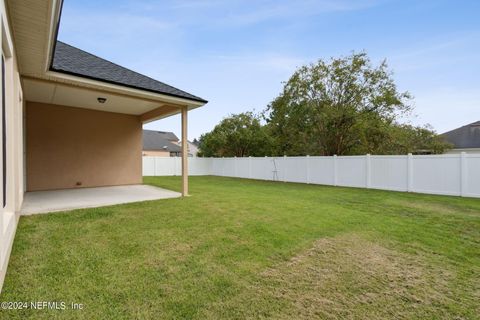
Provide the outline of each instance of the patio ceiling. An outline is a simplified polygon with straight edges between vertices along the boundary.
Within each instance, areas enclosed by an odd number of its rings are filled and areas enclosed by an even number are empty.
[[[174,113],[180,112],[180,106],[173,106],[170,104],[148,99],[143,99],[126,95],[117,94],[107,91],[96,90],[88,88],[31,78],[25,78],[23,81],[25,99],[28,101],[69,106],[102,111],[136,115],[143,115],[154,110],[160,110],[164,111],[162,116],[168,116]],[[100,103],[97,98],[106,98],[105,103]]]

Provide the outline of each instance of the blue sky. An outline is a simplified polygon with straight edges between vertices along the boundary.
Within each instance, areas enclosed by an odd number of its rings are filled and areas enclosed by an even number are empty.
[[[283,81],[287,80],[297,67],[317,60],[349,54],[353,51],[366,51],[376,64],[386,57],[400,90],[410,92],[414,97],[415,115],[404,120],[414,124],[430,124],[440,133],[480,119],[480,1],[430,0],[300,0],[293,1],[273,0],[170,0],[164,1],[130,0],[101,1],[91,0],[64,0],[59,39],[114,62],[209,100],[206,106],[190,112],[189,127],[189,138],[193,139],[210,130],[225,116],[253,109],[260,111],[281,92]],[[180,134],[180,120],[177,116],[145,125],[149,129],[168,130]]]

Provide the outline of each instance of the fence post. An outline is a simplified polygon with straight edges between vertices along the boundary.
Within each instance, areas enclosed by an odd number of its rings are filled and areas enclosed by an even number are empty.
[[[467,192],[467,172],[468,168],[467,167],[466,154],[465,152],[461,152],[460,157],[460,196],[466,196]]]
[[[234,156],[234,176],[237,177],[237,158],[238,157]]]
[[[337,186],[338,182],[337,181],[338,177],[337,176],[337,155],[335,155],[337,154],[333,155],[333,185],[336,186]]]
[[[249,160],[248,163],[249,167],[249,171],[248,175],[249,179],[252,179],[252,158],[253,157],[249,156]]]
[[[407,192],[412,192],[413,190],[413,157],[411,153],[408,153],[407,158]]]
[[[225,164],[224,157],[222,157],[222,162],[221,160],[222,164],[222,175],[220,176],[225,176]]]
[[[365,158],[366,160],[366,188],[370,188],[371,186],[371,155],[369,154],[367,154]]]
[[[310,163],[309,159],[310,157],[308,154],[306,157],[306,183],[309,184],[310,182]]]
[[[283,160],[283,168],[284,166],[283,175],[283,182],[286,182],[286,178],[287,164],[287,157],[288,156],[284,155]]]

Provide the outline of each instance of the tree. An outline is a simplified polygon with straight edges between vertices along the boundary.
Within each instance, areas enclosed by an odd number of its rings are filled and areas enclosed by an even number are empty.
[[[412,96],[407,92],[399,92],[385,61],[375,68],[365,53],[354,53],[348,57],[332,59],[328,63],[320,60],[316,63],[298,69],[284,86],[283,91],[268,107],[265,114],[269,129],[275,139],[276,153],[291,155],[313,155],[354,154],[366,151],[376,153],[390,133],[390,128],[398,117],[407,114],[411,109],[409,102]]]
[[[436,134],[429,125],[423,126],[399,125],[393,125],[390,129],[389,139],[385,141],[382,154],[404,154],[408,153],[421,154],[440,154],[449,149],[452,148],[452,145]]]
[[[200,137],[199,152],[199,156],[210,157],[230,157],[235,156],[239,157],[252,156],[263,156],[270,153],[270,138],[267,134],[265,129],[261,124],[260,117],[252,112],[244,112],[246,113],[235,114],[223,119],[211,132],[204,134]]]

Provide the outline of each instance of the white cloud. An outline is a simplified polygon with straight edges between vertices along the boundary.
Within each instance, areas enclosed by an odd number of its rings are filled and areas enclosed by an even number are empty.
[[[378,4],[378,1],[368,0],[363,1],[359,0],[355,1],[335,0],[302,0],[296,1],[293,5],[291,1],[268,0],[270,1],[259,1],[260,5],[249,7],[251,10],[244,12],[233,12],[225,17],[221,21],[230,25],[245,25],[254,24],[273,19],[295,18],[316,15],[322,13],[342,11],[349,11],[363,9]]]

